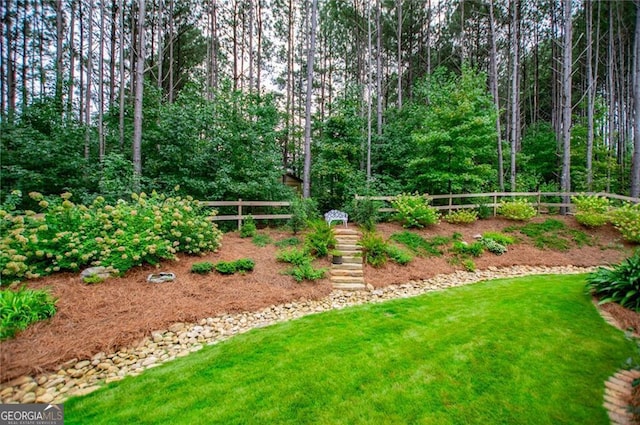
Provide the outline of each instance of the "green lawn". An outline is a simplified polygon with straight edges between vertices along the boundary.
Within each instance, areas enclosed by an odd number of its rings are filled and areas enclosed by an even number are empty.
[[[635,353],[632,343],[619,331],[604,323],[584,291],[584,276],[568,276],[542,276],[491,281],[411,298],[329,312],[246,333],[178,360],[110,385],[87,396],[70,399],[65,405],[65,424],[140,424],[147,423],[178,424],[516,424],[609,424],[606,413],[602,406],[604,381]]]

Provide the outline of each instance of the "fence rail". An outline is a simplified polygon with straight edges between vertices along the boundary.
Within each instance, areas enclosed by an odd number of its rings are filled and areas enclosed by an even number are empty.
[[[229,215],[217,215],[211,218],[214,221],[237,221],[238,231],[241,228],[243,220],[250,216],[255,219],[262,220],[278,220],[289,219],[293,216],[290,214],[255,214],[247,213],[246,207],[278,207],[276,208],[290,207],[290,202],[284,201],[246,201],[239,199],[236,201],[200,201],[201,204],[208,207],[237,207],[237,213]],[[243,212],[243,206],[245,209]]]
[[[472,209],[477,208],[480,204],[493,208],[493,215],[497,215],[497,209],[500,204],[499,201],[503,198],[513,198],[518,197],[535,198],[534,205],[539,213],[542,213],[541,208],[556,208],[565,207],[571,209],[574,205],[571,201],[567,202],[548,202],[542,198],[557,197],[570,200],[571,196],[586,195],[595,195],[618,201],[636,203],[640,203],[640,198],[637,198],[603,192],[493,192],[484,192],[486,193],[429,195],[425,194],[428,198],[434,201],[444,200],[446,202],[442,205],[435,205],[440,202],[434,202],[434,207],[439,210]],[[368,196],[356,195],[354,199],[359,200],[367,199],[378,201],[392,202],[397,196]],[[469,198],[489,198],[492,202],[483,202],[456,204],[452,201],[455,199],[467,199]],[[395,208],[387,207],[383,207],[378,210],[380,212],[396,212]]]

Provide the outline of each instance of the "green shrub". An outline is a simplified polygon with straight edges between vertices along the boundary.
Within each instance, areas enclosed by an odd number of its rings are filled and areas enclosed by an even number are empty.
[[[277,261],[289,263],[296,265],[310,264],[313,260],[310,254],[306,251],[302,249],[291,248],[291,249],[280,251],[278,252],[276,257]]]
[[[252,240],[253,244],[259,247],[264,247],[271,243],[272,239],[267,235],[263,234],[257,234],[252,237]]]
[[[309,280],[311,281],[323,278],[327,270],[328,269],[323,268],[317,269],[313,267],[310,263],[306,263],[297,266],[286,272],[286,274],[291,275],[297,282],[301,282],[304,280]]]
[[[594,273],[590,274],[587,279],[587,286],[592,294],[600,298],[599,304],[613,302],[640,313],[640,250],[637,250],[632,256],[613,268],[612,269],[600,268]]]
[[[380,202],[374,201],[369,198],[355,200],[350,212],[350,218],[368,231],[374,231],[376,223],[380,220],[379,214]]]
[[[479,218],[482,219],[486,219],[490,218],[493,214],[493,212],[492,208],[485,204],[479,204],[476,210]]]
[[[247,216],[243,221],[243,223],[240,230],[240,237],[243,238],[253,237],[257,235],[257,230],[255,222],[252,216]]]
[[[405,265],[409,263],[413,260],[413,256],[408,252],[392,244],[387,244],[385,252],[389,259],[401,265]]]
[[[452,250],[455,254],[464,255],[471,255],[475,257],[479,257],[483,254],[484,250],[484,245],[480,242],[476,242],[469,244],[459,241],[455,241],[453,244]]]
[[[292,216],[288,223],[294,234],[296,234],[307,227],[308,221],[316,219],[318,215],[317,205],[313,199],[309,198],[305,198],[295,197],[291,202],[291,214]]]
[[[31,290],[23,287],[17,291],[7,289],[0,291],[0,340],[12,338],[16,333],[25,329],[32,323],[52,317],[56,311],[55,305],[56,301],[49,292],[42,290]]]
[[[209,220],[211,213],[191,198],[170,198],[153,193],[150,197],[143,193],[133,194],[131,203],[120,200],[114,205],[108,205],[103,198],[97,197],[91,205],[76,205],[70,201],[72,194],[66,193],[57,198],[47,199],[35,192],[29,195],[38,203],[42,214],[37,215],[32,211],[10,213],[0,209],[0,267],[3,283],[26,278],[33,278],[63,270],[76,271],[87,265],[112,267],[119,273],[123,273],[132,267],[146,263],[155,264],[164,259],[172,259],[177,251],[195,254],[216,250],[220,246],[221,232]]]
[[[244,258],[242,259],[236,260],[236,270],[239,272],[246,272],[253,271],[255,267],[255,263],[254,260],[248,258]]]
[[[482,238],[485,239],[490,239],[502,245],[507,246],[512,244],[516,242],[516,240],[514,237],[498,232],[487,231],[483,233]]]
[[[296,246],[300,244],[301,243],[299,238],[295,237],[289,237],[291,238],[287,238],[277,241],[274,245],[279,248],[283,248],[292,246]]]
[[[101,283],[105,280],[97,274],[93,274],[83,277],[82,281],[87,284],[96,284]]]
[[[382,237],[373,232],[365,232],[358,244],[358,245],[362,246],[364,262],[374,267],[380,267],[387,263],[387,244]]]
[[[504,245],[492,239],[482,238],[481,238],[479,242],[490,252],[491,252],[497,255],[501,255],[506,252],[507,252],[507,247]]]
[[[306,235],[305,242],[307,251],[316,257],[325,257],[332,248],[334,248],[337,243],[331,227],[327,224],[325,220],[317,219],[308,222],[311,231]]]
[[[511,201],[501,201],[498,211],[498,213],[506,218],[511,220],[522,221],[527,221],[536,216],[536,211],[529,201],[525,199],[518,199]]]
[[[207,274],[211,272],[214,268],[214,264],[210,262],[206,261],[202,262],[197,262],[193,264],[192,263],[191,271],[192,273],[203,274]]]
[[[415,233],[408,231],[401,232],[392,234],[390,239],[406,246],[413,252],[420,256],[439,256],[443,254],[443,251],[439,248],[450,243],[450,239],[446,237],[438,236],[428,239],[426,239]]]
[[[445,221],[451,224],[469,224],[475,222],[478,218],[478,214],[475,210],[457,209],[459,210],[452,211],[443,217]]]
[[[434,207],[430,206],[428,198],[417,194],[413,195],[409,194],[400,194],[392,202],[393,207],[397,210],[397,219],[402,223],[403,227],[411,228],[414,227],[421,228],[438,223],[438,212]]]
[[[470,259],[467,259],[462,262],[462,263],[466,270],[470,272],[475,272],[476,270],[476,265],[474,261]]]
[[[577,222],[587,227],[599,227],[605,225],[608,221],[609,200],[605,197],[580,195],[571,197],[572,203],[576,205],[576,212],[575,217]]]
[[[233,274],[237,271],[236,262],[234,261],[221,261],[217,263],[216,263],[214,267],[217,272],[224,275],[229,275]]]
[[[633,205],[629,203],[627,203],[621,207],[616,209],[610,213],[611,222],[622,235],[624,239],[631,242],[640,243],[640,204]]]

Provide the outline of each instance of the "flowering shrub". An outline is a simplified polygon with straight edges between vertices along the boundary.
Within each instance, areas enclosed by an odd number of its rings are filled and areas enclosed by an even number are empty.
[[[598,227],[606,224],[608,220],[609,200],[603,197],[581,195],[570,198],[575,205],[577,210],[575,215],[576,221],[585,226],[590,227]]]
[[[613,224],[621,233],[624,239],[631,242],[640,243],[640,204],[633,205],[628,203],[610,213],[610,219]]]
[[[512,201],[502,201],[498,210],[499,214],[510,220],[526,221],[532,218],[537,214],[535,209],[530,202],[525,199],[517,199]]]
[[[458,209],[460,210],[452,211],[444,216],[444,220],[451,224],[469,224],[475,222],[478,218],[478,214],[475,210],[470,210]]]
[[[403,227],[409,228],[414,227],[421,228],[438,223],[438,213],[436,209],[429,205],[429,201],[427,197],[416,194],[400,194],[392,202],[393,207],[397,210],[397,218],[403,223]]]
[[[168,198],[155,192],[149,197],[143,193],[139,195],[133,194],[131,204],[121,200],[114,205],[106,204],[104,198],[99,197],[89,206],[77,205],[70,201],[71,193],[62,194],[59,199],[45,200],[41,194],[33,192],[28,195],[38,202],[42,212],[37,214],[33,211],[17,212],[0,210],[0,265],[3,281],[33,278],[63,270],[77,270],[85,265],[110,266],[122,274],[133,266],[145,263],[155,264],[163,259],[172,259],[176,252],[198,254],[217,249],[220,243],[221,233],[208,219],[209,215],[199,203],[190,198]]]

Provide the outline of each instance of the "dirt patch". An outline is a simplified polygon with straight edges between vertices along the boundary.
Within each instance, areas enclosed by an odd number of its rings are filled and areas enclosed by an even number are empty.
[[[30,288],[49,288],[58,299],[58,312],[51,320],[35,324],[14,339],[0,343],[0,383],[25,374],[34,374],[54,368],[67,360],[89,358],[97,352],[110,352],[133,345],[153,331],[165,329],[174,322],[191,322],[228,312],[251,311],[272,305],[305,299],[319,299],[330,293],[332,284],[326,279],[314,282],[298,283],[283,273],[288,266],[274,261],[278,249],[272,244],[259,248],[249,239],[242,239],[235,232],[224,235],[220,251],[201,257],[180,256],[179,261],[167,262],[158,267],[144,266],[131,271],[124,276],[96,285],[83,284],[78,274],[63,273],[28,282]],[[536,249],[525,236],[500,257],[489,253],[474,261],[479,269],[518,265],[554,266],[567,265],[586,266],[617,263],[630,254],[631,247],[622,243],[616,229],[607,226],[590,232],[595,244],[562,252]],[[453,265],[445,257],[417,258],[405,267],[390,263],[383,269],[365,268],[365,281],[376,287],[422,279],[462,269],[460,265]],[[514,222],[496,218],[477,222],[467,227],[445,223],[419,232],[427,237],[438,235],[451,236],[455,232],[461,233],[464,240],[471,242],[474,235],[489,231],[501,231]],[[190,272],[192,263],[202,261],[227,261],[250,257],[256,264],[254,272],[243,275],[223,276],[218,274],[198,275]],[[171,283],[151,284],[146,282],[147,274],[166,270],[177,274],[177,280]],[[403,229],[396,224],[385,223],[378,226],[378,231],[386,237]],[[293,236],[288,232],[270,229],[261,231],[276,241]],[[580,228],[573,218],[556,217],[574,228]],[[319,260],[316,266],[329,267],[328,260]]]

